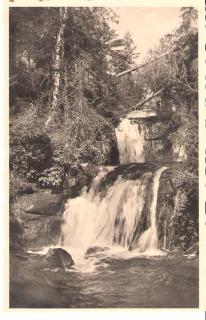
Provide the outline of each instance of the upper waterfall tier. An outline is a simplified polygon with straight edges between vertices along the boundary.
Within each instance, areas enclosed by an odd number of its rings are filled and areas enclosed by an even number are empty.
[[[116,134],[119,153],[119,159],[121,164],[134,163],[156,162],[179,161],[185,160],[186,156],[182,146],[172,144],[168,136],[172,132],[171,119],[172,114],[156,114],[156,112],[147,110],[135,111],[128,114],[126,118],[122,119],[119,125],[116,129]]]

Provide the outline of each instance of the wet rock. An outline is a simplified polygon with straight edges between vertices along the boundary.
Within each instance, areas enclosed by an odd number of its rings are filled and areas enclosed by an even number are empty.
[[[90,163],[83,163],[85,164],[80,164],[80,167],[82,171],[86,176],[94,178],[98,174],[99,170],[98,166],[94,165],[96,164]]]
[[[76,176],[75,179],[75,185],[74,185],[70,188],[71,194],[70,198],[73,198],[79,196],[83,187],[85,187],[89,186],[92,180],[92,177],[86,176],[83,172],[79,171]]]
[[[102,252],[108,249],[108,247],[104,247],[94,246],[95,247],[91,247],[88,249],[87,250],[85,254],[92,254]]]
[[[61,248],[50,248],[45,256],[46,261],[49,263],[50,267],[59,268],[68,268],[75,264],[73,260],[71,255],[65,250]]]
[[[164,177],[164,178],[162,177],[160,181],[159,192],[159,193],[170,196],[170,195],[174,195],[175,191],[174,187],[170,178]]]
[[[20,196],[22,195],[26,195],[33,194],[34,191],[33,190],[32,186],[29,184],[25,183],[21,185],[18,191],[18,195]]]
[[[120,163],[119,160],[119,151],[118,149],[116,135],[114,131],[110,137],[110,146],[106,161],[105,160],[105,165],[115,165]]]
[[[26,213],[30,214],[41,215],[48,215],[48,216],[57,214],[59,211],[64,201],[68,198],[68,194],[58,194],[42,193],[38,193],[23,199],[23,209]]]
[[[151,117],[148,113],[152,111],[146,110],[148,111],[141,114],[134,114],[131,118],[128,115],[128,119],[130,119],[130,123],[134,126],[141,136],[141,139],[143,143],[144,149],[142,156],[145,162],[162,162],[173,161],[175,156],[173,150],[173,146],[169,138],[169,134],[173,131],[173,127],[171,128],[170,120],[172,116],[172,113],[165,114],[167,113],[157,114],[151,113]]]
[[[20,245],[24,248],[39,248],[50,245],[52,243],[53,245],[57,244],[61,235],[61,231],[62,217],[64,209],[64,204],[66,200],[59,201],[65,198],[60,195],[55,195],[48,193],[37,194],[19,197],[10,207],[10,223],[10,230],[11,228],[10,238],[12,247],[16,248],[20,246]],[[57,202],[53,208],[47,204],[51,203],[48,199],[57,201]],[[32,204],[36,204],[33,207]]]
[[[192,255],[199,255],[199,243],[198,242],[196,243],[190,247],[190,248],[185,251],[185,254]]]

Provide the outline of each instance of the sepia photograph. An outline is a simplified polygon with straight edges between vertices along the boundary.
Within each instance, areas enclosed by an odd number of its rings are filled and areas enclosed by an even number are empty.
[[[72,7],[13,7],[9,7],[9,308],[199,308],[199,194],[198,89],[198,9],[194,7],[102,7],[98,6]]]

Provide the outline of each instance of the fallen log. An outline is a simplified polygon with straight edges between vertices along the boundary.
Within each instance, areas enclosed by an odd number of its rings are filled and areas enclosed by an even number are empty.
[[[154,59],[153,59],[149,61],[147,61],[139,65],[135,66],[120,73],[116,75],[116,78],[118,78],[124,75],[132,72],[136,70],[140,69],[148,64],[152,63],[169,54],[170,53],[172,52],[170,51],[168,51],[160,55]]]
[[[142,101],[128,109],[127,108],[127,112],[129,112],[137,109],[143,105],[147,102],[149,101],[164,91],[166,87],[164,87],[160,89],[154,93],[153,93],[148,97]]]

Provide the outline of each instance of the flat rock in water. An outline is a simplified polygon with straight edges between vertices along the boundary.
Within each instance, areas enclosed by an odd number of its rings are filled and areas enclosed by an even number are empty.
[[[61,248],[50,248],[45,256],[46,261],[48,262],[50,267],[59,268],[68,268],[75,264],[73,260],[71,255],[65,250]]]

